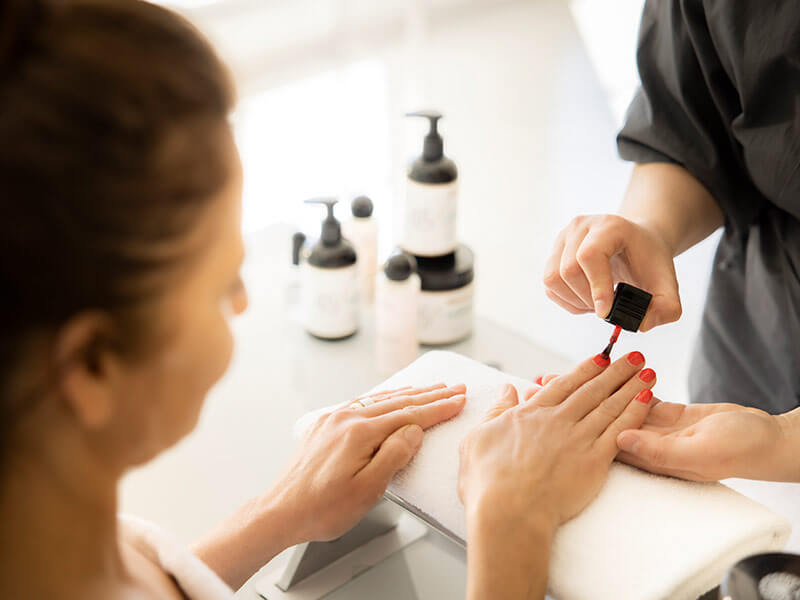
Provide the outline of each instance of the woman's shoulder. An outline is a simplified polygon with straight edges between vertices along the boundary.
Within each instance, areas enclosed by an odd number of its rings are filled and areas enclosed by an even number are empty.
[[[174,537],[153,523],[134,517],[123,515],[119,517],[120,542],[126,564],[137,581],[147,588],[158,594],[157,598],[173,598],[181,600],[232,600],[233,592],[211,569]]]

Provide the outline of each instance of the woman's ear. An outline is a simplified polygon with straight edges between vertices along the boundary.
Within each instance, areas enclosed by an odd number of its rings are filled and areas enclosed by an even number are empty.
[[[112,326],[110,319],[101,312],[84,312],[70,319],[60,330],[56,337],[54,346],[57,381],[56,387],[67,408],[75,417],[80,424],[89,429],[99,429],[109,423],[114,411],[114,391],[115,359],[108,342],[111,338]]]

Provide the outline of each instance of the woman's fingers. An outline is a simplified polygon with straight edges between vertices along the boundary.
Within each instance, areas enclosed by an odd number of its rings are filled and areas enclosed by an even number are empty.
[[[373,486],[383,492],[396,472],[408,464],[420,447],[424,435],[422,429],[419,425],[413,424],[398,429],[388,436],[381,444],[370,461],[361,470],[356,476],[357,480],[362,479],[366,485]]]
[[[565,414],[576,422],[582,419],[601,404],[621,387],[644,366],[644,356],[638,352],[632,352],[617,360],[606,369],[597,366],[598,371],[604,371],[596,376],[585,380],[580,386],[560,407]],[[548,384],[546,390],[556,387],[562,378],[560,377]],[[536,394],[538,398],[542,394]]]
[[[506,384],[504,387],[499,400],[487,411],[484,417],[483,422],[489,421],[499,416],[509,409],[519,404],[518,395],[515,387],[510,384]]]
[[[376,417],[393,411],[402,409],[408,406],[420,405],[448,398],[460,394],[465,394],[466,390],[466,385],[460,384],[455,386],[438,388],[438,387],[427,390],[420,390],[419,393],[401,393],[376,402],[365,407],[356,409],[358,414],[365,417]]]
[[[412,405],[378,416],[368,420],[378,438],[384,439],[400,428],[412,424],[419,425],[423,430],[456,416],[463,409],[466,399],[465,394],[460,394],[437,400],[426,404]]]
[[[373,394],[367,394],[356,398],[350,403],[369,398],[375,399],[380,398],[385,398],[396,394],[400,392],[409,392],[414,393],[421,390],[427,390],[446,386],[442,382],[425,388],[418,388],[414,389],[410,386],[403,386],[403,387],[391,390],[377,392]]]
[[[628,402],[621,412],[608,426],[595,443],[611,460],[618,454],[617,437],[620,433],[628,429],[640,427],[644,422],[649,412],[652,398],[652,392],[649,388],[641,390],[634,396],[626,396]]]
[[[651,369],[644,369],[628,379],[618,390],[605,398],[581,420],[579,427],[587,432],[591,437],[598,437],[619,417],[634,398],[646,399],[649,406],[653,393],[648,391],[656,384],[656,373]],[[638,395],[646,390],[650,393],[639,396]],[[607,371],[611,372],[613,367]]]
[[[538,391],[527,404],[538,406],[553,406],[558,405],[582,386],[602,373],[609,364],[607,359],[603,359],[599,355],[579,363],[572,372],[558,376],[549,381],[546,387]]]

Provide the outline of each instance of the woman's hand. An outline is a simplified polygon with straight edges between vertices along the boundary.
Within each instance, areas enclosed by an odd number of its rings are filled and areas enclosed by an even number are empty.
[[[544,281],[547,296],[562,307],[574,314],[593,312],[604,319],[611,310],[615,282],[626,281],[653,294],[653,299],[640,329],[646,331],[658,325],[678,320],[682,312],[673,260],[673,250],[655,228],[615,215],[593,215],[575,217],[558,236],[552,253],[545,266]]]
[[[555,528],[579,513],[597,494],[617,453],[616,438],[623,430],[639,427],[647,415],[656,374],[650,369],[642,370],[644,357],[635,351],[608,367],[608,362],[596,357],[581,364],[573,372],[555,378],[545,387],[529,391],[521,404],[514,387],[507,387],[497,405],[490,410],[483,423],[468,435],[462,443],[459,493],[466,510],[468,530],[468,598],[495,598],[544,597],[549,549]]]
[[[797,465],[797,439],[800,431],[792,422],[794,414],[774,416],[760,410],[727,403],[686,405],[655,401],[641,430],[625,431],[619,435],[617,442],[620,449],[619,460],[652,472],[698,481],[714,481],[731,477],[777,481],[799,481],[800,469]]]
[[[334,539],[349,530],[381,497],[395,472],[404,467],[419,449],[424,429],[456,416],[464,406],[466,388],[462,385],[449,387],[439,384],[426,388],[396,390],[372,395],[368,406],[353,408],[351,400],[334,411],[319,418],[304,436],[296,454],[268,493],[252,499],[193,546],[194,552],[234,589],[238,589],[254,572],[286,548],[306,541]]]
[[[297,452],[273,488],[273,494],[281,504],[292,507],[292,524],[300,541],[334,539],[350,529],[381,497],[394,474],[411,460],[422,443],[423,430],[453,417],[464,407],[466,387],[462,385],[447,387],[440,384],[427,388],[397,390],[371,396],[374,403],[365,407],[351,408],[352,402],[333,412],[320,417],[304,436]]]

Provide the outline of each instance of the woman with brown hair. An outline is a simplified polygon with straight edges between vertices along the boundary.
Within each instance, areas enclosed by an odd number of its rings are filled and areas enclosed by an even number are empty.
[[[0,349],[0,597],[12,599],[225,598],[279,551],[303,541],[335,538],[350,528],[381,496],[394,473],[407,464],[422,442],[423,430],[456,415],[466,403],[464,386],[389,391],[369,406],[354,409],[349,401],[314,424],[278,481],[194,546],[194,554],[170,544],[154,526],[117,518],[117,486],[129,468],[147,462],[193,429],[207,391],[224,374],[233,348],[228,319],[245,309],[248,300],[238,274],[243,255],[240,221],[241,169],[228,120],[234,97],[227,72],[199,33],[171,11],[137,0],[0,0],[0,303],[3,332]],[[461,494],[470,519],[469,588],[471,597],[532,597],[544,594],[550,541],[557,526],[577,513],[597,492],[616,453],[616,434],[639,425],[646,416],[652,379],[636,377],[644,359],[633,355],[613,363],[590,359],[521,403],[510,388],[462,448]]]

